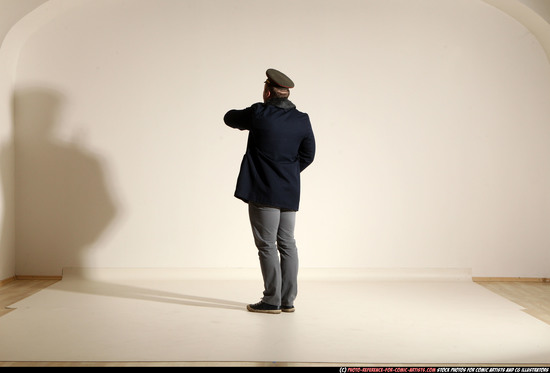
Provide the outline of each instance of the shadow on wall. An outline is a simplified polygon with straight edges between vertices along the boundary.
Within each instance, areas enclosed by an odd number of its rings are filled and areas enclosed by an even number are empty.
[[[14,94],[15,192],[15,239],[18,275],[61,274],[61,269],[66,266],[85,266],[84,257],[85,252],[101,235],[114,219],[116,212],[116,207],[107,188],[100,158],[86,149],[76,141],[66,142],[55,137],[55,128],[58,123],[63,97],[59,92],[43,88],[17,90]]]

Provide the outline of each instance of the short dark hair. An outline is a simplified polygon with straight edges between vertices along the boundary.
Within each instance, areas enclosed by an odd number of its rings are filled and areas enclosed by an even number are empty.
[[[288,98],[290,94],[290,90],[287,88],[276,86],[272,86],[274,85],[267,84],[267,89],[268,89],[270,93],[272,98],[277,98],[281,99],[284,98]]]

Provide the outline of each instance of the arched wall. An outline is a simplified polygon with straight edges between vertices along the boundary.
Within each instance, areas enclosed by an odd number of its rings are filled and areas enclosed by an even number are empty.
[[[11,96],[14,74],[15,53],[18,48],[13,48],[13,42],[10,47],[3,44],[4,39],[10,30],[20,19],[47,0],[28,0],[24,1],[0,0],[0,143],[3,150],[0,154],[0,281],[12,278],[15,274],[15,252],[14,229],[14,163],[13,150],[11,144],[13,144],[13,129],[11,103]]]
[[[529,30],[538,41],[546,53],[548,59],[550,62],[550,3],[544,0],[482,0],[487,3],[506,13],[520,23]]]
[[[15,191],[14,168],[15,160],[14,156],[13,119],[13,97],[15,74],[19,53],[27,38],[44,24],[50,21],[64,9],[77,4],[75,1],[70,4],[66,2],[42,0],[0,0],[0,145],[1,149],[0,160],[0,281],[12,279],[16,273],[15,259],[16,255],[15,240],[15,212],[14,195]]]
[[[317,161],[303,173],[303,197],[296,228],[302,267],[407,268],[472,268],[474,276],[549,277],[550,173],[550,108],[550,70],[543,46],[525,26],[480,0],[286,1],[275,11],[267,1],[95,0],[65,10],[66,1],[48,2],[50,10],[64,9],[27,38],[19,55],[13,98],[15,103],[16,273],[58,275],[64,266],[118,267],[257,267],[257,261],[244,204],[231,197],[247,135],[223,126],[224,111],[260,101],[265,68],[274,67],[285,71],[297,82],[290,99],[311,116],[318,143]]]

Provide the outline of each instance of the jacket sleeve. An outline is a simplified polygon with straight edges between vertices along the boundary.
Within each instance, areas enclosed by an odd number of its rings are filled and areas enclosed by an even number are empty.
[[[313,161],[315,156],[316,146],[315,140],[313,132],[310,126],[310,130],[308,134],[302,141],[300,145],[299,152],[300,172],[309,166]]]
[[[251,128],[253,115],[253,111],[252,107],[241,110],[231,110],[226,113],[224,117],[224,121],[227,126],[237,129],[242,130],[250,130]]]

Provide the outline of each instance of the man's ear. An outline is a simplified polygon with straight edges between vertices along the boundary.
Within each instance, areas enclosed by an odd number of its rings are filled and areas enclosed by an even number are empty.
[[[266,88],[268,87],[264,88],[263,95],[263,99],[265,103],[269,98],[271,94],[270,90],[269,90]]]

